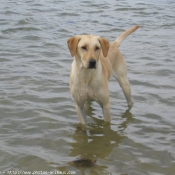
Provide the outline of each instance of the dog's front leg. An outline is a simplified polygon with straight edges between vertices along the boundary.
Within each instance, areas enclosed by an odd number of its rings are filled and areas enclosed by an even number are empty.
[[[104,121],[109,122],[111,121],[111,117],[110,108],[110,103],[108,100],[108,103],[104,104],[102,104],[103,115],[104,117]]]
[[[86,122],[86,114],[85,110],[84,105],[82,105],[76,104],[76,109],[78,116],[78,117],[80,121],[80,123],[85,124]]]

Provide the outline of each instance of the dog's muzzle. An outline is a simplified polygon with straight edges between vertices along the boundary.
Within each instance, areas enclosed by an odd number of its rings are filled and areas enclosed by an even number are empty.
[[[87,68],[92,69],[96,69],[96,60],[92,59],[89,61],[89,67]]]

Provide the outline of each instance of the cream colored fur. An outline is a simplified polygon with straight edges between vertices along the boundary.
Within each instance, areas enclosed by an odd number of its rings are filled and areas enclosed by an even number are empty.
[[[125,60],[123,56],[118,48],[123,40],[130,34],[136,30],[140,26],[135,26],[124,32],[122,35],[121,35],[112,43],[110,43],[105,39],[98,36],[88,35],[79,35],[69,38],[67,42],[71,54],[74,59],[71,69],[70,78],[70,90],[73,98],[76,104],[76,110],[81,124],[86,124],[86,113],[84,105],[86,101],[96,101],[102,108],[105,121],[109,122],[111,121],[110,106],[108,85],[108,81],[112,74],[118,81],[122,89],[129,107],[133,105],[131,98],[131,94],[130,85],[127,76],[127,68]]]

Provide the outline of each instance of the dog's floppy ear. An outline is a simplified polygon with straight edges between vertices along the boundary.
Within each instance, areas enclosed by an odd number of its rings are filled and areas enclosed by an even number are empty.
[[[80,37],[79,36],[75,36],[70,38],[67,40],[68,47],[70,51],[72,57],[74,57],[77,47],[78,43],[80,39]]]
[[[99,42],[100,42],[103,54],[104,57],[106,57],[108,53],[109,47],[109,41],[101,37],[99,37]]]

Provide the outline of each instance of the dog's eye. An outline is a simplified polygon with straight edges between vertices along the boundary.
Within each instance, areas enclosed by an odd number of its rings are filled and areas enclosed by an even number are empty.
[[[95,48],[95,51],[99,50],[99,47],[97,45]]]
[[[84,46],[80,47],[84,50],[87,50],[86,46]]]

